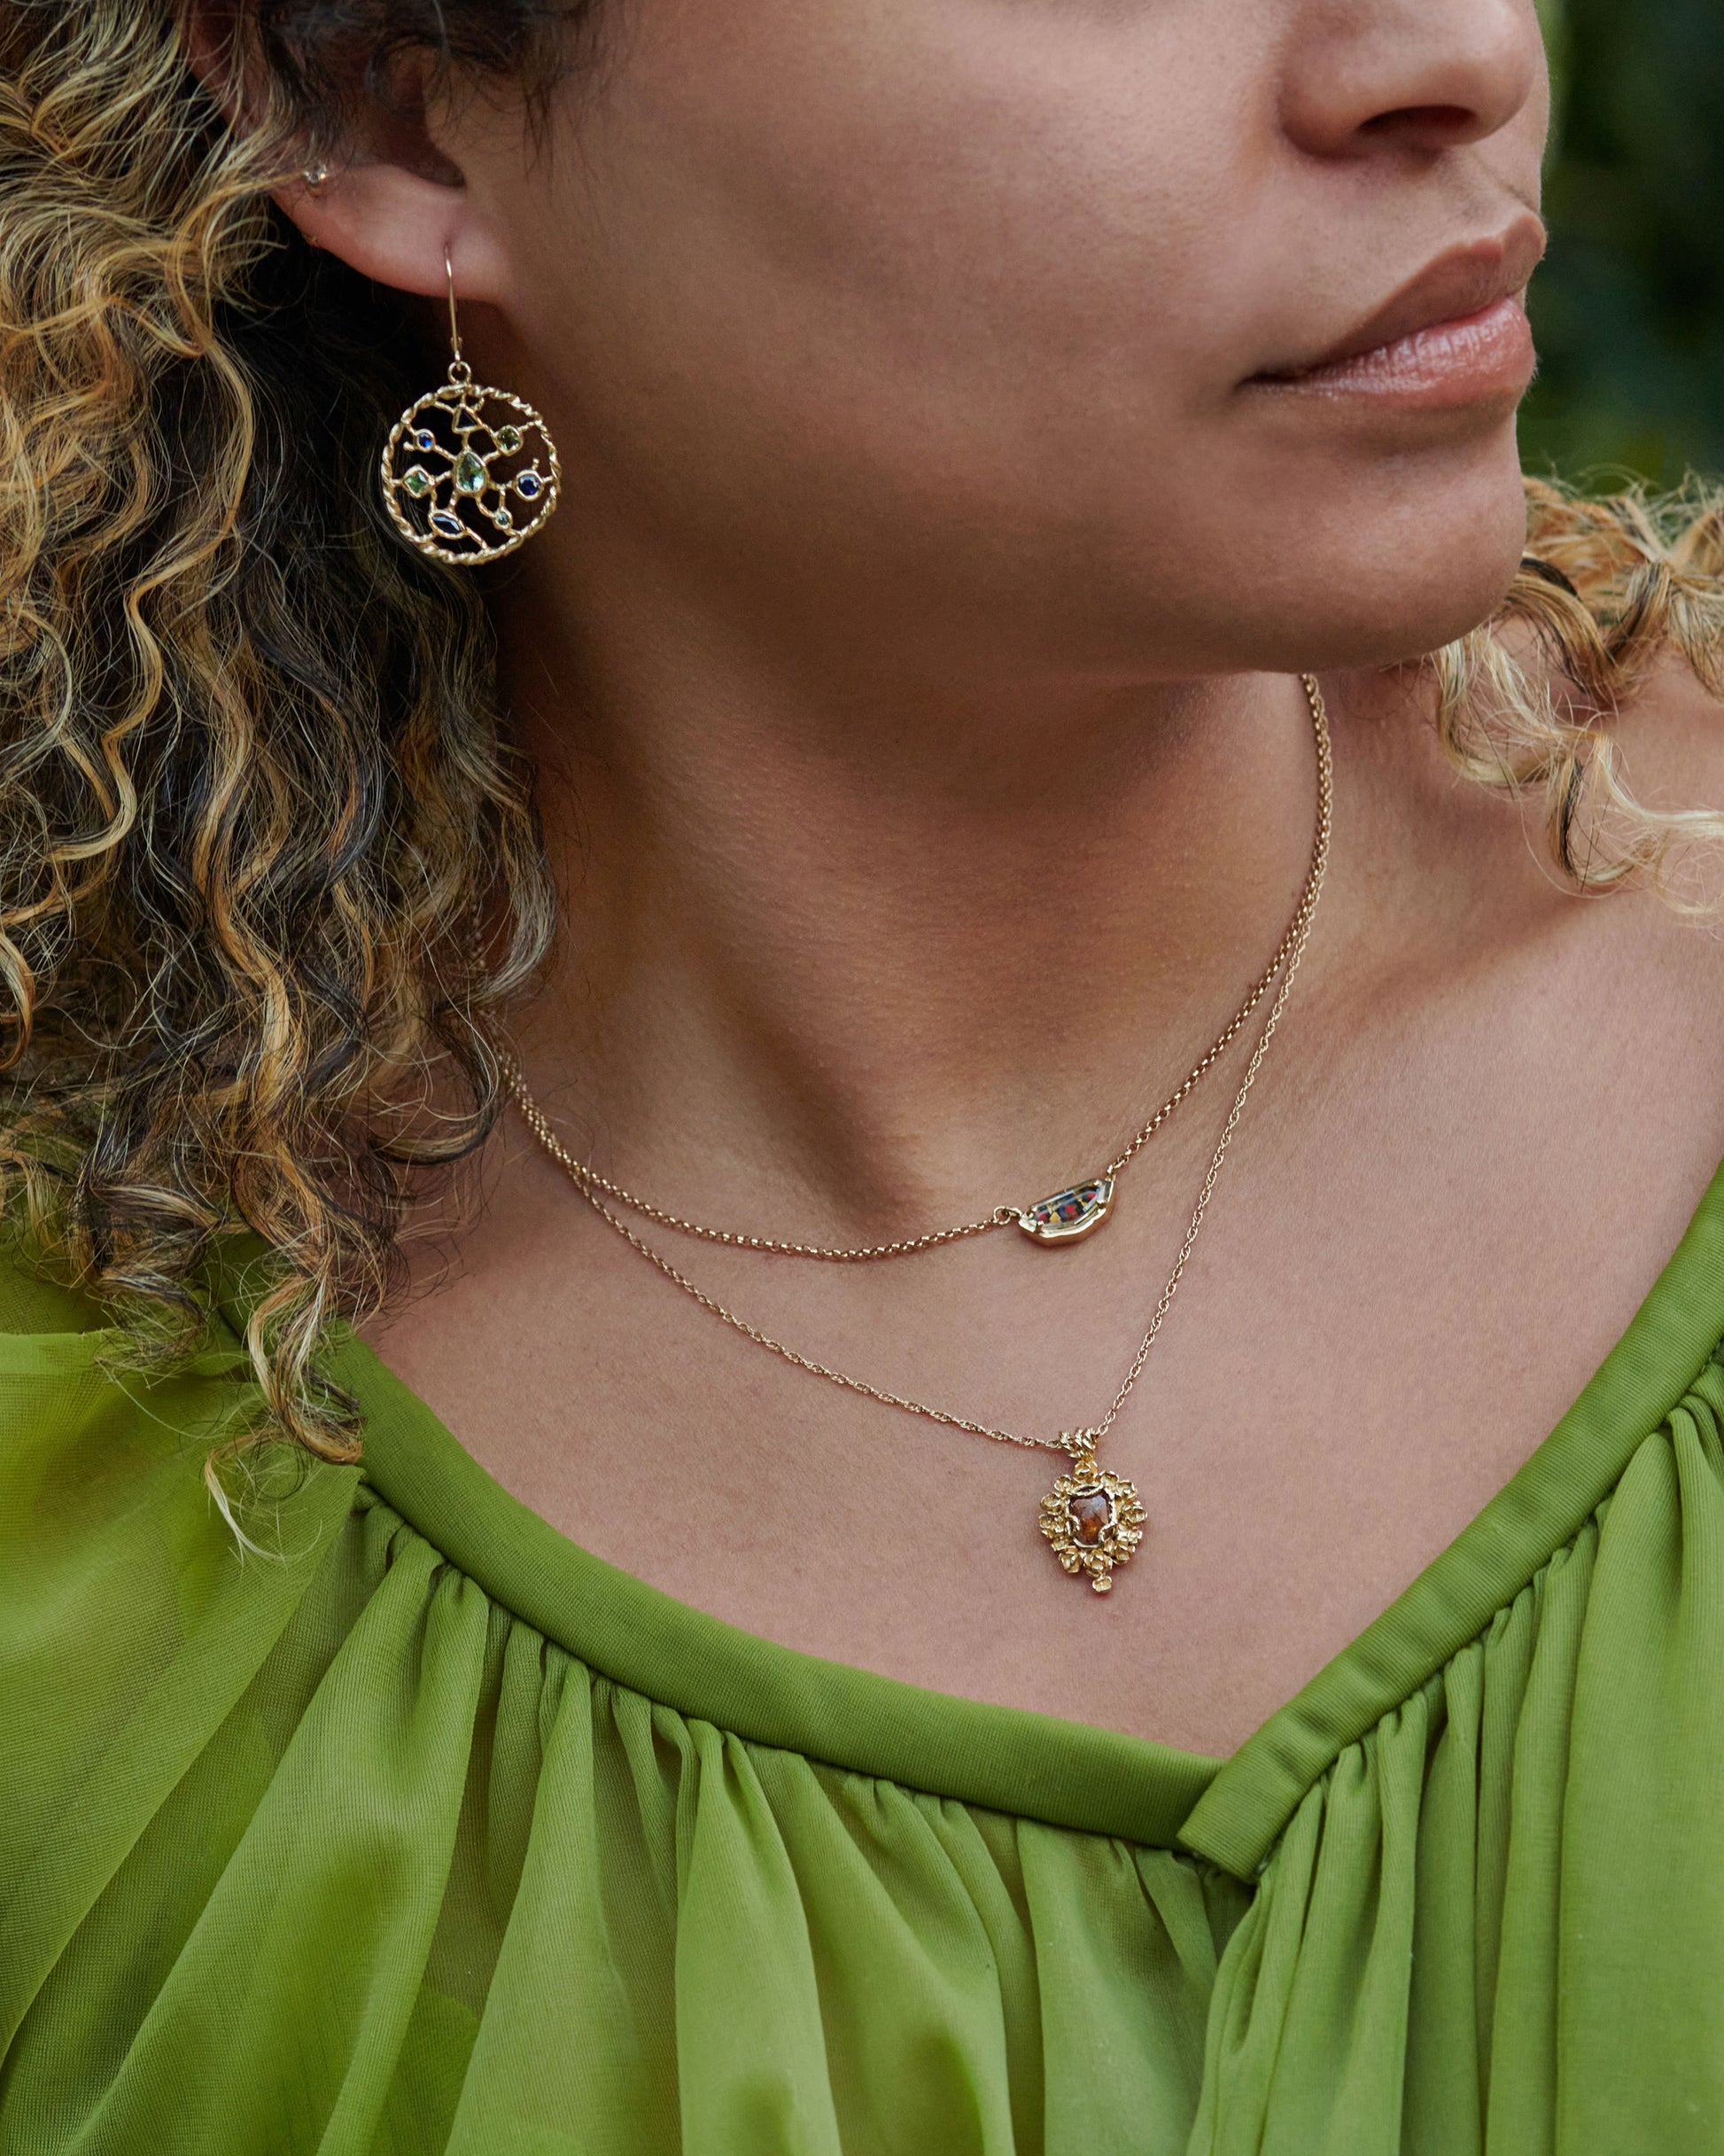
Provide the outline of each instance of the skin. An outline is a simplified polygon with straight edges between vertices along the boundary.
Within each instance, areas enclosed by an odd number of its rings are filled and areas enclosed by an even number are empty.
[[[1387,1603],[1531,1452],[1633,1314],[1724,1151],[1717,946],[1647,894],[1586,901],[1559,888],[1517,810],[1447,769],[1409,678],[1387,671],[1488,614],[1522,548],[1513,385],[1433,409],[1262,380],[1331,350],[1445,250],[1526,250],[1547,106],[1531,0],[633,0],[594,81],[559,90],[536,158],[507,97],[484,90],[371,131],[322,191],[283,198],[309,235],[375,276],[435,296],[450,252],[473,366],[541,409],[563,451],[564,505],[493,585],[506,693],[534,754],[570,928],[517,1035],[536,1092],[594,1164],[693,1217],[772,1234],[875,1241],[1029,1201],[1105,1159],[1209,1041],[1281,936],[1310,847],[1314,759],[1296,670],[1320,667],[1334,715],[1336,854],[1308,959],[1166,1331],[1104,1455],[1144,1491],[1151,1539],[1105,1601],[1060,1574],[1034,1529],[1059,1459],[950,1433],[837,1392],[726,1333],[625,1249],[511,1125],[455,1234],[422,1237],[418,1288],[373,1338],[496,1478],[586,1546],[702,1607],[787,1644],[952,1692],[1076,1716],[1209,1753],[1228,1751]],[[1010,1234],[885,1267],[796,1266],[657,1238],[704,1285],[806,1350],[889,1386],[1044,1435],[1100,1412],[1158,1295],[1249,1045],[1244,1041],[1129,1171],[1116,1218],[1082,1247],[1050,1253]],[[1715,798],[1714,712],[1673,670],[1628,722],[1635,776],[1663,799]]]

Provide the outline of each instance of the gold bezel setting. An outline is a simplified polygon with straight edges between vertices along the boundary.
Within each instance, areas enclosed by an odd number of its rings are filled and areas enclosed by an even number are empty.
[[[1112,1213],[1116,1181],[1110,1174],[1087,1179],[1022,1209],[1017,1216],[1019,1227],[1034,1241],[1046,1244],[1061,1244],[1083,1238],[1101,1226]]]
[[[1092,1452],[1076,1459],[1069,1473],[1060,1477],[1041,1504],[1040,1528],[1061,1566],[1069,1575],[1087,1576],[1095,1593],[1110,1592],[1113,1570],[1128,1563],[1143,1539],[1147,1514],[1131,1481],[1099,1467]],[[1093,1522],[1093,1534],[1083,1531]]]

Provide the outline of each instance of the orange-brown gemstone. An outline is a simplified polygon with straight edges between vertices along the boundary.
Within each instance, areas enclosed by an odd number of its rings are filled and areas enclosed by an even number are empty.
[[[1106,1491],[1099,1490],[1076,1491],[1068,1501],[1068,1512],[1074,1540],[1083,1545],[1092,1546],[1099,1541],[1113,1515],[1113,1500]]]

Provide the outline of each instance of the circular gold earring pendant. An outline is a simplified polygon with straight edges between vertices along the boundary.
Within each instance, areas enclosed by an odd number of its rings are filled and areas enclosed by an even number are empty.
[[[451,362],[447,381],[404,411],[389,435],[381,463],[382,494],[392,521],[405,540],[424,556],[455,565],[475,565],[506,557],[540,528],[555,509],[562,478],[555,448],[539,412],[509,393],[474,384],[467,362],[458,356]]]

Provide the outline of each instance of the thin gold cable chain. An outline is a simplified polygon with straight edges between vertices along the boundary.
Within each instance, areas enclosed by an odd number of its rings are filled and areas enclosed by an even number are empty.
[[[1317,836],[1303,893],[1282,948],[1285,962],[1280,984],[1208,1166],[1179,1252],[1139,1345],[1102,1419],[1052,1437],[1029,1436],[973,1420],[874,1385],[809,1358],[747,1321],[692,1280],[640,1236],[596,1193],[603,1182],[563,1147],[528,1088],[518,1062],[507,1051],[499,1052],[502,1075],[533,1137],[602,1218],[661,1274],[725,1325],[792,1366],[846,1390],[950,1428],[1026,1448],[1065,1452],[1076,1460],[1091,1456],[1112,1428],[1148,1360],[1180,1284],[1211,1202],[1226,1155],[1291,993],[1322,891],[1329,858],[1332,809],[1332,761],[1324,701],[1314,675],[1301,677],[1311,709],[1317,747],[1318,791]],[[925,1239],[912,1249],[978,1232],[986,1223]],[[1217,1053],[1215,1049],[1182,1090],[1183,1094]],[[1139,1147],[1155,1125],[1150,1125],[1136,1143]]]
[[[637,1215],[686,1237],[762,1253],[837,1263],[881,1261],[925,1251],[1019,1224],[1024,1209],[1002,1203],[985,1218],[895,1241],[860,1246],[826,1246],[714,1228],[662,1208],[600,1172],[588,1163],[570,1156],[564,1164],[590,1195],[595,1191]],[[1327,802],[1321,799],[1310,862],[1296,910],[1270,962],[1222,1033],[1120,1153],[1099,1171],[1101,1177],[1114,1178],[1128,1166],[1224,1054],[1256,1012],[1286,963],[1316,895],[1320,861],[1326,859],[1329,835]],[[1301,676],[1323,759],[1328,756],[1326,710],[1315,676]]]

